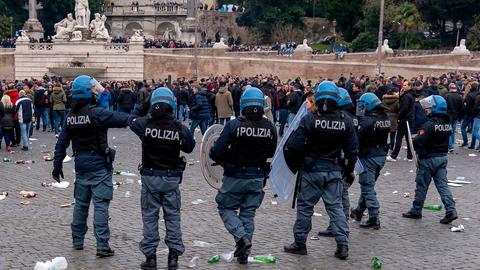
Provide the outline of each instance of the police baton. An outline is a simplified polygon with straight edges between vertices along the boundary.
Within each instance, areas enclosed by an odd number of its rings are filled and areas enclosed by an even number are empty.
[[[299,191],[300,193],[301,184],[302,174],[302,170],[299,169],[297,173],[295,188],[293,198],[292,205],[292,209],[295,209],[296,205],[297,198]]]

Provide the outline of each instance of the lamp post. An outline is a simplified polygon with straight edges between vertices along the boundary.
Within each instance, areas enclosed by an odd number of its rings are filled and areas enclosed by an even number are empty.
[[[382,75],[381,74],[382,51],[383,35],[384,11],[385,1],[385,0],[380,0],[380,14],[379,31],[378,36],[377,55],[376,74],[378,76]]]
[[[456,24],[457,31],[457,35],[456,46],[459,46],[459,38],[460,30],[463,26],[463,23],[460,21],[459,20]]]
[[[10,38],[14,39],[13,38],[13,17],[8,18],[10,19]]]
[[[195,23],[194,40],[195,44],[194,55],[194,78],[197,79],[198,77],[198,34],[198,4],[197,0],[194,0],[195,9]]]

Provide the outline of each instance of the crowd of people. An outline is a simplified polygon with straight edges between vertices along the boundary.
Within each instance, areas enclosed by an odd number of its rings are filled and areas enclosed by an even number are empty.
[[[231,75],[205,77],[196,82],[182,77],[172,81],[165,80],[117,82],[112,81],[102,82],[106,90],[97,96],[97,106],[114,111],[130,112],[147,101],[151,92],[159,86],[169,86],[175,94],[178,104],[177,118],[191,122],[193,129],[198,125],[203,133],[212,123],[224,123],[232,117],[238,117],[240,113],[239,102],[242,92],[251,85],[263,90],[268,105],[265,109],[267,117],[278,126],[280,137],[284,134],[285,128],[291,121],[306,98],[323,79],[303,81],[299,78],[281,81],[276,75],[258,75],[251,77],[243,77]],[[388,115],[393,123],[390,134],[390,161],[396,161],[401,145],[401,141],[407,132],[405,123],[409,122],[412,133],[416,133],[427,119],[420,106],[421,100],[432,95],[442,95],[447,101],[449,114],[452,119],[452,136],[449,146],[450,151],[454,151],[454,147],[456,143],[454,135],[459,124],[461,128],[462,140],[461,146],[480,150],[480,146],[476,142],[480,142],[480,99],[478,82],[479,74],[448,73],[436,77],[420,75],[414,78],[404,78],[400,76],[371,78],[367,76],[341,76],[336,81],[337,85],[348,90],[354,102],[365,92],[375,93],[389,109]],[[2,104],[0,108],[1,130],[8,150],[21,144],[22,132],[29,131],[29,125],[23,131],[20,124],[32,122],[35,129],[53,133],[58,136],[63,121],[71,105],[71,82],[45,75],[42,80],[3,81],[1,86]],[[409,148],[407,159],[412,160],[412,154]],[[28,142],[23,144],[23,150],[28,150]],[[469,141],[468,134],[470,130],[473,134]],[[32,109],[27,108],[31,103]]]

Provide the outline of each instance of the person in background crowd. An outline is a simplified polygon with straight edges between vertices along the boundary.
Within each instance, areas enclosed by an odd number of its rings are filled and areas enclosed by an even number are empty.
[[[389,136],[389,150],[392,152],[395,144],[395,137],[398,126],[398,120],[399,102],[399,98],[398,89],[396,88],[389,88],[385,94],[383,96],[383,105],[389,109],[386,112],[391,124]]]
[[[279,131],[279,135],[281,138],[284,134],[284,129],[288,119],[287,98],[287,93],[289,93],[289,85],[285,83],[283,86],[278,86],[275,98],[276,100],[279,117],[279,122],[280,126]]]
[[[462,122],[461,129],[463,141],[462,147],[468,146],[468,142],[467,127],[473,124],[473,122],[475,111],[474,105],[476,97],[479,95],[479,86],[478,82],[473,82],[470,87],[470,92],[466,95],[465,100],[465,116]],[[476,140],[475,136],[472,136],[471,143],[469,147],[467,148],[471,149],[474,149],[476,144]]]
[[[54,129],[55,135],[58,139],[58,137],[60,131],[60,127],[64,125],[63,124],[65,117],[65,109],[66,97],[63,89],[61,84],[60,83],[56,83],[53,88],[53,92],[50,97],[50,102],[52,105],[54,117]]]
[[[34,106],[36,118],[36,130],[40,130],[40,121],[42,121],[43,127],[43,132],[44,132],[48,129],[50,129],[50,123],[49,119],[48,110],[49,103],[48,94],[44,87],[40,86],[35,90],[34,101]]]
[[[218,116],[218,118],[219,124],[224,125],[229,121],[233,114],[233,100],[232,95],[228,90],[225,81],[221,81],[223,82],[220,82],[220,88],[218,92],[215,97],[215,105]]]
[[[17,114],[15,114],[14,117],[14,124],[13,135],[14,137],[9,139],[12,141],[12,147],[16,147],[20,144],[21,136],[20,128]],[[14,84],[7,85],[7,89],[4,93],[4,95],[8,95],[10,98],[11,102],[15,105],[19,98],[19,93]]]
[[[209,105],[206,93],[206,90],[200,91],[200,85],[196,84],[192,84],[193,92],[193,98],[191,104],[189,105],[190,109],[190,117],[192,121],[190,127],[190,131],[194,134],[196,128],[200,125],[201,134],[203,135],[207,129],[210,116]]]
[[[400,93],[399,111],[399,115],[397,132],[395,140],[395,146],[393,151],[391,155],[387,156],[387,161],[396,162],[397,157],[401,149],[403,138],[408,134],[407,126],[407,122],[412,130],[415,119],[415,94],[413,90],[412,92],[413,83],[407,81],[403,83],[403,87]],[[407,158],[410,162],[413,158],[412,149],[411,150],[409,144],[407,144]]]
[[[29,151],[29,137],[32,123],[33,111],[33,104],[30,98],[29,98],[23,89],[20,93],[20,99],[16,101],[15,107],[16,105],[16,111],[18,115],[18,119],[20,127],[22,140],[22,151]]]
[[[302,100],[303,94],[299,83],[294,83],[293,86],[293,91],[288,93],[287,105],[288,113],[288,118],[287,122],[290,124],[293,120],[296,114],[300,108],[302,104]]]
[[[128,84],[123,84],[121,90],[120,88],[120,93],[118,99],[118,104],[119,110],[120,112],[131,113],[134,107],[135,103],[135,96],[131,88]]]
[[[6,149],[8,153],[9,151],[10,153],[13,142],[14,136],[14,123],[15,107],[11,100],[10,96],[6,95],[2,95],[4,96],[1,99],[2,106],[2,110],[0,113],[1,119],[0,124],[5,141],[6,145]]]
[[[449,92],[445,94],[445,99],[447,103],[447,112],[451,119],[452,132],[450,137],[449,144],[449,152],[454,152],[455,138],[456,130],[457,126],[457,122],[462,120],[465,113],[465,108],[462,95],[458,92],[456,84],[450,82],[449,88]]]

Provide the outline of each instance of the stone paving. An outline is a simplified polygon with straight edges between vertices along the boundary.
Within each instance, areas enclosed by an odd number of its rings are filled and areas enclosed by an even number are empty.
[[[449,225],[440,225],[439,220],[445,213],[425,210],[423,220],[409,220],[401,217],[401,213],[409,209],[414,192],[414,165],[405,161],[387,163],[377,184],[377,191],[381,207],[382,230],[377,231],[360,229],[357,222],[350,221],[350,257],[344,262],[333,257],[336,246],[333,238],[323,238],[307,242],[309,256],[290,255],[283,252],[283,245],[293,241],[292,226],[295,219],[295,211],[288,205],[274,204],[272,194],[268,189],[263,204],[257,213],[253,255],[271,254],[277,257],[277,263],[269,265],[257,263],[241,266],[234,262],[211,265],[207,263],[208,257],[234,250],[233,238],[226,231],[218,215],[214,199],[216,193],[204,180],[198,163],[200,143],[188,158],[194,164],[187,167],[182,186],[182,229],[186,251],[179,261],[181,269],[188,269],[190,259],[198,255],[197,269],[371,269],[371,258],[375,256],[383,260],[383,269],[480,269],[480,213],[478,209],[480,202],[479,161],[480,153],[462,148],[450,155],[448,177],[452,179],[463,177],[472,184],[451,188],[456,200],[460,218],[454,224],[464,224],[465,233],[452,233]],[[37,261],[50,260],[58,256],[65,256],[71,269],[136,269],[144,258],[137,246],[142,237],[139,177],[114,176],[114,181],[124,182],[115,192],[110,209],[111,245],[117,254],[112,258],[96,259],[95,240],[92,231],[92,210],[89,217],[89,229],[83,251],[72,251],[70,225],[73,208],[60,208],[58,205],[73,202],[73,185],[65,189],[40,186],[43,181],[51,182],[52,163],[43,160],[41,151],[53,150],[55,140],[52,133],[36,132],[31,146],[32,150],[27,152],[6,153],[4,149],[0,150],[0,158],[7,157],[14,160],[31,159],[37,163],[21,165],[0,162],[0,192],[9,191],[9,196],[0,202],[0,269],[32,269]],[[109,143],[118,149],[115,168],[128,170],[137,174],[136,168],[140,160],[140,141],[128,129],[118,129],[109,131]],[[321,216],[314,216],[312,236],[329,224],[322,202],[315,209]],[[166,246],[162,242],[157,251],[160,269],[166,269]],[[30,205],[21,205],[22,197],[18,194],[23,189],[37,192],[37,198],[28,199]],[[64,164],[65,179],[73,184],[73,162]],[[426,203],[441,203],[437,193],[432,183]],[[359,193],[359,186],[357,181],[350,190],[352,206],[356,203]],[[194,239],[211,243],[212,247],[204,248],[192,246]],[[196,205],[191,203],[198,198],[207,202]],[[410,198],[403,198],[406,192],[412,193]],[[160,234],[163,240],[164,228],[162,223]],[[197,143],[201,139],[197,133]]]

